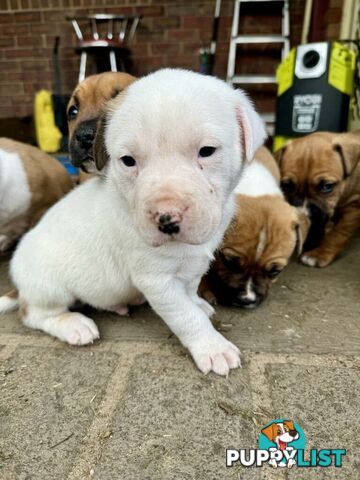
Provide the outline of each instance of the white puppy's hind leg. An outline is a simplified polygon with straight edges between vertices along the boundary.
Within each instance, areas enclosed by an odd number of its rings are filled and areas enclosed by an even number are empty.
[[[93,320],[80,313],[67,311],[67,307],[60,309],[48,309],[31,306],[27,306],[22,309],[24,314],[23,321],[26,326],[43,331],[64,341],[72,345],[85,345],[90,343],[99,338],[99,332],[97,327]]]

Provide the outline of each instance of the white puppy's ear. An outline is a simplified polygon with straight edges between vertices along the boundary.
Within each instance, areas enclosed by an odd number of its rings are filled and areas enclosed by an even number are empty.
[[[109,158],[106,148],[105,140],[106,116],[100,119],[98,124],[95,139],[93,148],[93,152],[95,163],[97,170],[101,171],[103,169]]]
[[[246,161],[252,161],[255,151],[261,146],[262,146],[267,136],[264,123],[258,113],[256,112],[252,103],[247,96],[241,89],[235,90],[236,98],[236,112],[240,130],[241,139],[244,150]]]

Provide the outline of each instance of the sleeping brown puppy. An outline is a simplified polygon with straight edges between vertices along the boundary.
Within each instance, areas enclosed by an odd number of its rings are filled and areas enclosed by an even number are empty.
[[[91,173],[96,171],[94,164],[92,147],[97,128],[97,123],[106,103],[137,79],[127,73],[113,72],[106,72],[99,74],[90,76],[78,84],[72,94],[67,108],[67,112],[69,132],[69,144],[71,159],[74,166],[79,167],[85,172]],[[87,176],[82,175],[82,180]]]
[[[257,306],[266,298],[269,288],[287,264],[297,244],[301,247],[309,227],[309,220],[305,211],[292,207],[286,202],[279,186],[279,170],[273,157],[268,150],[263,147],[256,152],[254,160],[248,166],[236,189],[238,205],[235,216],[225,235],[223,242],[207,275],[202,279],[199,292],[209,303],[217,303],[252,308]]]
[[[282,188],[289,202],[295,206],[303,205],[310,210],[312,223],[310,233],[311,243],[306,242],[301,259],[302,263],[311,266],[324,267],[328,265],[338,256],[352,236],[360,226],[360,131],[340,134],[325,132],[319,132],[294,140],[277,152],[277,156],[281,172]]]
[[[72,186],[71,178],[63,166],[53,157],[33,146],[7,138],[1,137],[0,142],[0,254],[12,248],[22,235],[35,225],[51,206],[71,190]]]

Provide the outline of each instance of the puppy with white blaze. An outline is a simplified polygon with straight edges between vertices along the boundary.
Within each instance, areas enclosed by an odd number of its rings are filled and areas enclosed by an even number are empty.
[[[71,344],[82,345],[90,343],[99,337],[99,331],[93,320],[79,313],[69,311],[69,307],[78,300],[100,309],[125,313],[129,304],[136,304],[142,296],[190,351],[198,368],[205,374],[211,370],[223,376],[240,365],[239,349],[217,332],[209,321],[213,308],[197,295],[198,285],[232,217],[234,209],[234,192],[245,162],[253,158],[254,151],[264,142],[265,132],[262,121],[243,92],[234,90],[221,80],[182,70],[164,69],[149,75],[135,82],[125,91],[114,99],[105,121],[98,131],[94,146],[97,169],[103,174],[81,185],[53,207],[36,227],[23,238],[15,253],[10,266],[12,280],[19,292],[19,303],[25,325],[45,332]]]

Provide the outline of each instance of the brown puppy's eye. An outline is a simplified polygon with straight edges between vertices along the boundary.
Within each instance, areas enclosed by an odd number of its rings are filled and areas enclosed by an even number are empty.
[[[282,190],[286,196],[287,195],[292,194],[295,190],[295,184],[292,180],[288,179],[290,180],[282,180],[280,185]]]
[[[201,148],[200,148],[199,152],[199,156],[202,157],[208,157],[212,155],[216,150],[216,147],[209,146],[205,146]]]
[[[270,278],[274,278],[278,276],[281,273],[282,269],[276,266],[274,266],[269,270],[267,272],[267,276]]]
[[[123,162],[125,166],[130,167],[132,167],[136,165],[136,162],[134,158],[130,156],[124,156],[122,157],[121,158],[122,163]]]
[[[230,269],[238,272],[242,270],[241,261],[241,257],[237,256],[227,255],[220,252],[220,256],[225,266]]]
[[[321,180],[317,186],[317,190],[321,193],[323,194],[327,194],[331,193],[334,189],[336,185],[336,182],[328,182],[324,180]]]
[[[67,115],[69,120],[71,120],[75,119],[78,113],[78,107],[76,105],[72,105],[69,109]]]

